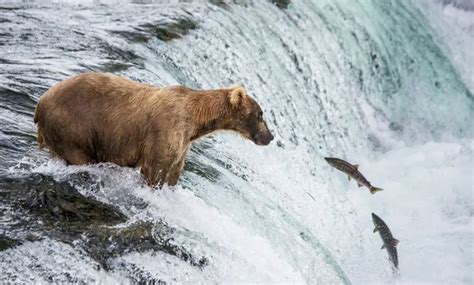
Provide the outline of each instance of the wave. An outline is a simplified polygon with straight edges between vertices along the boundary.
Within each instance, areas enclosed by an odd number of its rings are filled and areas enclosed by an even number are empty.
[[[410,283],[415,282],[472,283],[472,203],[473,95],[462,69],[445,48],[443,39],[423,8],[409,1],[384,2],[308,1],[291,1],[287,7],[273,5],[271,1],[190,3],[135,1],[118,4],[68,1],[33,3],[14,2],[0,6],[0,32],[4,49],[0,53],[0,124],[0,154],[5,158],[0,164],[0,235],[17,240],[18,245],[0,252],[1,281],[86,282],[102,283],[152,281],[177,282],[290,282],[327,284],[381,282]],[[70,75],[87,70],[107,71],[157,85],[182,84],[196,88],[213,88],[242,83],[259,102],[277,141],[267,147],[259,147],[230,134],[215,134],[192,146],[179,186],[153,190],[145,185],[137,170],[106,164],[87,166],[66,166],[36,149],[32,114],[35,102],[48,87]],[[151,223],[153,228],[138,228],[154,238],[148,240],[152,249],[128,248],[103,260],[100,256],[104,249],[94,238],[102,234],[79,223],[87,238],[81,238],[66,227],[54,230],[44,225],[62,215],[62,211],[36,216],[21,207],[17,194],[30,189],[46,189],[39,203],[58,200],[64,190],[73,191],[123,214],[127,220],[111,226],[104,235],[108,237],[141,223]],[[377,236],[372,234],[371,211],[383,217],[399,241],[400,273],[394,275]],[[361,170],[373,184],[386,189],[372,197],[323,161],[324,156],[337,156],[361,165]]]

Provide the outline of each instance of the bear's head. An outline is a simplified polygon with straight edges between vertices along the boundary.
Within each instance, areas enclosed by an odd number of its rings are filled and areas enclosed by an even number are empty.
[[[258,145],[268,145],[274,138],[274,137],[268,128],[266,123],[263,118],[263,113],[261,108],[257,102],[247,94],[244,88],[240,86],[229,88],[228,101],[230,108],[228,118],[225,128],[236,131],[246,138]]]

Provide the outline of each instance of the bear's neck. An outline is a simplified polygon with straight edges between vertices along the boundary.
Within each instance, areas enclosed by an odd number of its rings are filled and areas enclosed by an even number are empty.
[[[195,131],[191,139],[191,140],[195,140],[206,135],[218,130],[221,129],[220,125],[217,120],[213,120],[206,123],[204,123],[198,126]]]
[[[226,116],[229,112],[228,108],[229,108],[227,96],[227,93],[223,92],[220,90],[212,90],[215,92],[197,92],[191,95],[188,107],[194,123],[195,127],[191,140],[197,139],[210,133],[223,128],[223,124]]]

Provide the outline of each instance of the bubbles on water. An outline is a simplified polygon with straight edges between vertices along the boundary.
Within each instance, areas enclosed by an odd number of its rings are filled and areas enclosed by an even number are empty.
[[[293,1],[284,12],[264,0],[249,5],[229,5],[224,8],[190,3],[158,9],[152,4],[123,5],[61,4],[50,10],[47,2],[26,10],[21,24],[9,13],[5,19],[13,21],[15,29],[27,33],[34,26],[41,27],[35,34],[6,36],[7,43],[14,47],[9,62],[3,61],[8,74],[0,79],[0,85],[21,88],[21,102],[3,100],[1,120],[9,126],[1,132],[2,156],[15,164],[6,174],[11,178],[41,175],[72,186],[85,196],[116,207],[128,217],[125,227],[141,221],[167,224],[157,238],[168,237],[172,245],[185,247],[192,256],[207,258],[209,263],[201,268],[175,256],[158,251],[131,252],[112,258],[112,271],[97,270],[95,262],[77,246],[72,246],[47,238],[0,252],[0,270],[19,281],[42,280],[62,282],[115,282],[149,280],[175,282],[256,282],[359,283],[392,281],[392,273],[378,239],[371,233],[370,212],[375,210],[382,215],[400,241],[401,282],[438,281],[429,274],[440,271],[442,281],[472,282],[468,275],[473,259],[466,253],[473,233],[467,227],[472,224],[472,174],[472,142],[461,142],[456,136],[471,136],[469,109],[472,104],[456,74],[431,38],[420,18],[405,2],[370,2],[353,5],[330,2]],[[179,83],[198,88],[217,88],[241,81],[263,107],[265,115],[279,142],[262,149],[235,136],[217,135],[192,147],[180,186],[153,190],[145,184],[138,170],[106,164],[67,167],[62,161],[49,160],[46,154],[28,146],[34,144],[33,102],[45,89],[66,76],[88,68],[117,72],[138,80],[159,85]],[[332,171],[321,158],[328,155],[337,156],[359,163],[372,182],[386,190],[373,196],[346,181],[346,177]],[[199,24],[194,29],[177,32],[184,37],[165,43],[143,29],[166,26],[168,18],[179,19],[190,16]],[[434,139],[445,139],[444,134],[450,134],[450,143],[424,143]],[[12,262],[12,269],[7,269],[6,259]]]

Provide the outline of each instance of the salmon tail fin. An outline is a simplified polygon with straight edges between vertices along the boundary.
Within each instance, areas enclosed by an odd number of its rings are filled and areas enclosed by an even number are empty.
[[[373,194],[377,193],[375,192],[383,191],[383,190],[382,188],[372,187],[370,189],[370,193]]]

